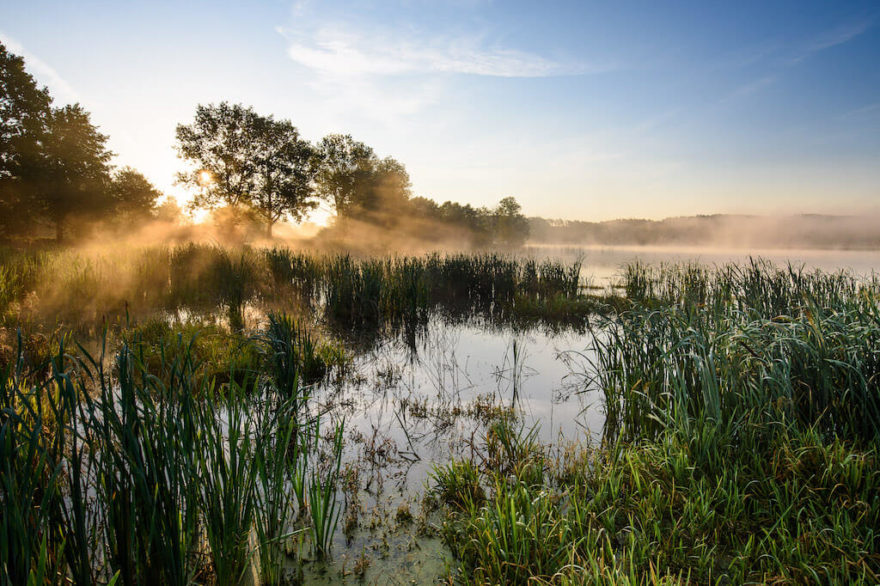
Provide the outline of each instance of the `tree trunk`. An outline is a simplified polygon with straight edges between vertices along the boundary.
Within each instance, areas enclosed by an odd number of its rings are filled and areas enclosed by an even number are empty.
[[[268,239],[272,239],[272,230],[274,222],[270,220],[268,222],[267,220],[266,234],[266,238]]]

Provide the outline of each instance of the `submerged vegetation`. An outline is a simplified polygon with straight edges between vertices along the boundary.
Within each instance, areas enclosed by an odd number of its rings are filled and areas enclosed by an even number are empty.
[[[389,257],[309,254],[290,250],[187,245],[110,253],[1,251],[3,340],[0,349],[0,583],[234,584],[299,582],[307,566],[331,563],[341,547],[358,548],[356,559],[343,556],[339,577],[367,578],[388,554],[393,531],[413,531],[410,545],[437,538],[446,545],[449,580],[464,583],[876,582],[880,576],[880,311],[877,279],[776,267],[760,261],[720,267],[628,265],[613,289],[586,289],[579,264],[487,253]],[[368,348],[394,337],[413,349],[429,327],[477,322],[487,327],[576,329],[588,345],[569,357],[582,392],[604,406],[604,429],[591,440],[542,442],[538,425],[526,424],[522,345],[513,342],[509,395],[460,404],[444,396],[441,363],[436,402],[414,395],[402,397],[393,416],[404,429],[408,449],[390,444],[376,429],[355,429],[336,400],[338,387],[359,376],[350,364]],[[455,428],[456,417],[472,417],[476,425],[466,444],[441,460],[420,463],[404,421],[430,418],[438,428]],[[387,521],[374,511],[391,458],[422,464],[428,476],[423,494],[392,502]],[[375,374],[379,391],[400,375],[393,364]],[[363,444],[357,462],[344,455],[351,441]],[[359,530],[371,534],[376,546],[357,537]]]

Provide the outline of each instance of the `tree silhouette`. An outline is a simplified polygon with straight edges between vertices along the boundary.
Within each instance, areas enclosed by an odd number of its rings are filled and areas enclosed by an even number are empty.
[[[288,120],[275,121],[270,117],[260,119],[255,141],[259,155],[255,160],[255,189],[252,195],[251,205],[267,225],[267,237],[272,238],[272,225],[286,215],[290,215],[297,221],[301,221],[306,212],[315,207],[313,180],[318,170],[318,159],[316,151],[307,141],[300,139],[298,131]]]
[[[109,160],[113,154],[105,148],[107,137],[101,133],[91,124],[89,115],[78,103],[58,109],[53,109],[49,117],[47,138],[43,151],[42,174],[42,185],[38,196],[39,202],[47,218],[55,225],[57,242],[62,242],[65,237],[65,224],[73,214],[98,218],[113,208],[113,200],[110,190]]]
[[[38,87],[32,76],[25,71],[23,58],[8,52],[5,46],[0,42],[0,233],[8,234],[16,229],[23,229],[28,220],[33,220],[35,183],[40,173],[41,152],[46,136],[51,100],[47,89]]]
[[[495,226],[495,235],[498,242],[504,245],[514,247],[523,245],[528,238],[529,234],[529,222],[521,212],[521,207],[514,197],[507,197],[501,199],[494,212]]]
[[[348,209],[351,214],[357,214],[365,221],[390,227],[396,224],[401,218],[401,213],[406,209],[411,193],[411,184],[409,176],[404,165],[390,156],[380,160],[374,160],[369,174],[364,177],[356,190],[356,200],[351,202]]]
[[[157,201],[162,195],[141,173],[129,167],[125,167],[115,172],[111,180],[110,191],[113,200],[115,212],[124,220],[130,222],[147,219],[154,216],[156,209]]]
[[[356,141],[349,135],[333,134],[323,137],[318,146],[321,164],[317,177],[318,194],[332,205],[338,217],[351,215],[359,201],[363,199],[364,190],[373,177],[374,167],[377,159],[373,149],[363,143]]]
[[[224,102],[218,105],[198,106],[194,122],[190,125],[178,125],[176,132],[178,155],[194,164],[192,170],[178,174],[178,182],[197,190],[192,206],[214,208],[222,204],[251,207],[265,222],[270,237],[273,224],[287,214],[298,220],[314,206],[312,181],[317,170],[315,151],[307,141],[301,139],[296,128],[287,120],[276,120],[271,116],[261,116],[251,108]]]

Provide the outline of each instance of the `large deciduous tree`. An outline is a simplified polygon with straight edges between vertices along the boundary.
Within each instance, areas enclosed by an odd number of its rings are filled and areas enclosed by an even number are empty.
[[[49,117],[47,140],[44,146],[39,201],[45,216],[55,225],[57,242],[64,241],[66,223],[71,216],[78,215],[91,219],[98,219],[113,208],[113,199],[110,188],[109,161],[113,154],[105,147],[107,137],[99,132],[91,123],[89,115],[78,103],[53,110]]]
[[[321,163],[317,178],[318,194],[332,205],[338,217],[350,216],[357,208],[359,203],[364,199],[364,190],[371,183],[377,158],[372,148],[361,142],[355,141],[350,135],[332,134],[323,138],[318,145]]]
[[[155,217],[157,201],[162,195],[141,173],[130,167],[124,167],[113,174],[111,181],[110,190],[116,213],[127,220],[134,221]]]
[[[274,223],[288,214],[298,220],[315,205],[313,198],[313,180],[317,171],[315,151],[308,142],[300,138],[297,129],[288,121],[258,114],[251,108],[224,102],[218,105],[198,105],[194,122],[189,125],[178,125],[176,132],[178,153],[193,164],[192,170],[178,174],[179,182],[196,190],[193,206],[213,208],[223,204],[250,207],[265,221],[269,237]]]
[[[408,210],[407,205],[411,196],[411,184],[409,176],[404,165],[392,157],[387,157],[373,162],[371,171],[358,190],[358,198],[351,207],[365,221],[390,227],[396,224],[400,219],[403,212]]]
[[[315,207],[313,182],[318,170],[318,157],[316,151],[309,142],[300,138],[297,129],[287,120],[276,121],[271,117],[261,119],[255,140],[258,152],[255,162],[255,187],[250,204],[267,225],[267,237],[272,237],[272,226],[287,214],[299,223],[307,212]]]
[[[57,241],[65,239],[69,221],[75,216],[87,220],[104,220],[111,211],[132,219],[151,214],[159,193],[140,173],[125,167],[112,177],[109,161],[113,155],[106,147],[107,138],[91,122],[88,112],[78,104],[52,109],[48,90],[39,88],[32,76],[26,73],[24,59],[12,54],[0,42],[0,235],[7,236],[47,222],[54,225]]]
[[[22,58],[9,52],[0,42],[0,234],[9,234],[34,219],[33,200],[35,193],[35,181],[39,174],[42,146],[46,136],[51,100],[47,89],[38,87],[33,77],[27,72]]]

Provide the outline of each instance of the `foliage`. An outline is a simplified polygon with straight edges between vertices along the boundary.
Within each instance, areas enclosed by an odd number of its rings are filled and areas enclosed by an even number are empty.
[[[363,143],[356,141],[349,135],[332,134],[322,138],[317,147],[321,160],[321,165],[317,177],[318,192],[321,198],[332,204],[338,217],[351,215],[353,207],[360,201],[362,190],[371,177],[376,158],[373,149]]]
[[[139,221],[153,217],[156,211],[156,202],[162,195],[142,174],[130,167],[125,167],[114,172],[110,187],[117,215],[124,216],[125,223],[132,225]]]
[[[522,246],[528,238],[529,234],[529,224],[525,217],[521,212],[521,207],[514,197],[505,197],[499,203],[494,212],[494,229],[497,242],[503,245],[511,247]]]
[[[87,213],[106,214],[112,207],[113,202],[108,189],[110,181],[108,164],[112,153],[105,148],[107,137],[99,132],[91,123],[89,114],[77,104],[53,110],[49,117],[47,141],[45,147],[45,160],[41,174],[45,182],[39,191],[39,203],[56,228],[56,240],[60,242],[64,239],[66,222],[72,215]]]
[[[327,553],[336,527],[335,491],[344,428],[337,426],[331,462],[320,458],[317,422],[309,413],[308,396],[297,387],[300,374],[249,373],[257,382],[241,385],[233,373],[225,384],[196,375],[199,364],[193,339],[161,342],[157,349],[135,333],[123,343],[112,360],[92,356],[83,348],[60,347],[49,378],[25,374],[20,357],[0,373],[0,551],[0,584],[88,584],[97,583],[150,584],[237,583],[259,554],[262,576],[280,577],[285,541],[298,531],[293,525],[297,503],[289,491],[299,477],[311,478],[306,497],[311,504],[315,550]],[[156,376],[145,365],[157,359]]]
[[[267,235],[271,236],[272,225],[285,216],[290,215],[298,220],[316,204],[312,199],[312,180],[317,170],[315,152],[308,142],[300,139],[298,130],[287,120],[276,120],[271,116],[263,116],[239,104],[231,105],[223,101],[218,105],[198,105],[194,122],[190,125],[178,125],[176,132],[179,155],[193,164],[192,170],[178,174],[178,181],[197,191],[192,205],[211,208],[223,203],[233,206],[242,205],[253,208],[267,224]]]
[[[142,175],[129,168],[124,168],[111,177],[110,159],[112,154],[106,147],[107,137],[94,126],[87,111],[78,104],[51,109],[51,97],[46,89],[39,89],[33,79],[24,69],[23,59],[10,53],[0,43],[0,235],[33,236],[44,222],[54,226],[56,239],[59,243],[69,236],[72,220],[92,222],[107,218],[113,211],[129,220],[149,215],[159,194]]]
[[[22,58],[9,52],[0,42],[0,234],[6,234],[23,228],[27,220],[18,211],[21,206],[32,207],[30,199],[34,194],[35,170],[38,164],[41,141],[45,138],[51,100],[47,89],[38,87],[35,80],[25,69],[25,64]]]

